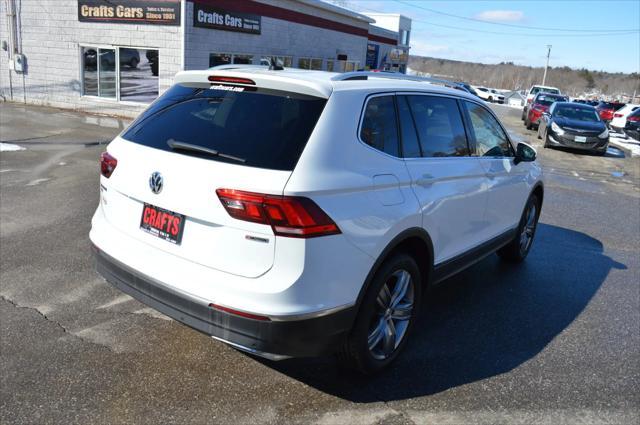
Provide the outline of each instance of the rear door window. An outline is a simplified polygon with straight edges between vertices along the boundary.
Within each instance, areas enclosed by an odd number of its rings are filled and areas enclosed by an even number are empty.
[[[325,99],[295,93],[255,88],[245,88],[241,91],[234,91],[231,87],[176,84],[166,92],[143,113],[123,134],[124,139],[150,147],[220,161],[261,168],[280,170],[293,170],[326,104]],[[176,146],[176,142],[209,149],[209,153],[183,149],[175,150],[169,144]]]
[[[413,116],[423,157],[445,157],[468,156],[470,152],[461,115],[456,100],[451,98],[422,95],[408,95],[407,99]]]
[[[398,129],[394,101],[394,96],[390,95],[371,97],[366,105],[360,132],[360,137],[363,142],[372,147],[393,156],[399,157]]]

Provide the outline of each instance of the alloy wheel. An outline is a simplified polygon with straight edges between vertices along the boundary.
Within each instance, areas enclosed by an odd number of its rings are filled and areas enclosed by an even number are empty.
[[[396,349],[405,337],[411,318],[414,305],[414,283],[410,273],[406,270],[400,269],[391,274],[381,289],[376,299],[374,314],[369,329],[367,342],[370,353],[377,360],[387,359]]]
[[[523,227],[520,237],[520,251],[521,255],[525,255],[529,249],[533,240],[533,238],[536,226],[536,221],[537,209],[536,205],[532,203],[529,208],[526,215],[526,220]]]

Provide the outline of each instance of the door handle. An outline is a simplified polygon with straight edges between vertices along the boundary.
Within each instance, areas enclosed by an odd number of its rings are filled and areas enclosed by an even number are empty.
[[[428,186],[432,184],[434,179],[434,176],[430,174],[423,174],[420,178],[416,180],[416,184],[420,186]]]

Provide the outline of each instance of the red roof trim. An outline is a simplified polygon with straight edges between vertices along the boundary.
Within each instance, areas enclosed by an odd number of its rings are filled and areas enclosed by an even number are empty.
[[[332,30],[364,37],[369,37],[367,29],[345,24],[279,7],[266,4],[251,0],[244,0],[240,1],[234,0],[189,0],[190,2],[204,4],[236,12],[257,14],[266,17],[288,21],[320,28]]]
[[[369,40],[374,41],[381,43],[388,44],[395,46],[397,45],[397,41],[394,39],[389,38],[375,35],[373,34],[369,34],[368,37]]]

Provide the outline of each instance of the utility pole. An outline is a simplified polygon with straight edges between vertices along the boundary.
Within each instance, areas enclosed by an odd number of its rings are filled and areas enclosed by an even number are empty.
[[[546,78],[547,74],[547,70],[549,63],[550,52],[552,47],[552,45],[547,45],[548,50],[547,59],[544,71],[543,82],[542,80],[542,85],[545,85]]]

